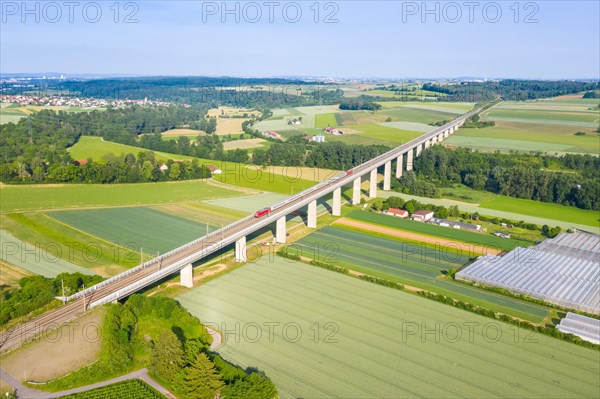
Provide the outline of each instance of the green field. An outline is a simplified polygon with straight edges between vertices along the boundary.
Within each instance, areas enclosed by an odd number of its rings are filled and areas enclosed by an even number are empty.
[[[582,153],[599,154],[600,148],[600,138],[595,131],[599,126],[600,115],[597,110],[590,110],[594,105],[598,104],[598,100],[568,99],[558,98],[539,101],[515,102],[502,102],[482,115],[482,119],[496,121],[496,126],[480,129],[468,129],[462,128],[445,142],[448,144],[469,147],[486,151],[538,151],[561,154],[568,153]],[[575,136],[575,132],[584,132],[585,135]]]
[[[130,399],[162,399],[166,397],[164,396],[141,380],[134,379],[121,382],[83,392],[61,397],[64,399],[121,399],[125,398]]]
[[[550,310],[546,307],[528,303],[468,286],[452,281],[441,279],[443,275],[442,271],[460,267],[469,260],[468,250],[459,251],[454,247],[442,247],[438,245],[418,243],[372,235],[343,228],[328,226],[298,241],[290,251],[294,253],[297,245],[301,251],[301,255],[312,259],[316,259],[387,279],[421,288],[490,309],[534,322],[541,322]]]
[[[244,367],[254,366],[264,371],[277,385],[281,397],[407,398],[411,397],[450,398],[458,397],[553,398],[598,397],[600,392],[598,352],[545,336],[533,335],[524,330],[413,295],[362,281],[350,277],[276,257],[271,262],[266,257],[254,264],[250,264],[183,294],[177,298],[191,313],[227,332],[226,341],[216,350],[228,360]],[[425,330],[441,332],[426,334]]]
[[[593,226],[597,227],[600,226],[600,212],[591,210],[586,210],[573,207],[550,203],[546,203],[537,201],[500,196],[492,200],[484,203],[480,205],[481,208],[501,210],[509,210],[513,212],[539,217],[553,219],[585,225]]]
[[[146,205],[166,203],[187,202],[199,201],[212,198],[224,198],[236,196],[240,193],[197,180],[191,181],[103,185],[99,184],[31,185],[0,185],[0,212],[5,213],[38,210],[44,210],[89,207],[102,207],[136,205]]]
[[[88,269],[78,266],[63,259],[60,253],[53,251],[56,247],[56,244],[51,248],[43,246],[36,246],[18,239],[0,229],[0,256],[2,261],[17,266],[30,272],[50,278],[54,277],[62,273],[70,273],[95,274]],[[2,273],[2,266],[0,263],[0,273]]]
[[[208,166],[212,165],[222,170],[223,174],[214,175],[213,178],[218,181],[246,188],[284,193],[289,193],[290,179],[273,169],[263,170],[260,166],[197,158],[200,164]],[[111,153],[116,155],[129,152],[136,154],[145,149],[104,141],[100,138],[83,136],[79,142],[69,149],[71,156],[75,159],[86,159],[90,156],[94,159],[100,159],[104,156]],[[156,159],[165,161],[169,159],[180,160],[193,160],[193,157],[181,155],[155,152]],[[301,180],[290,183],[298,188],[298,192],[313,185],[315,181]]]
[[[186,219],[153,209],[140,207],[126,207],[120,208],[51,212],[50,216],[69,225],[110,242],[112,242],[152,254],[159,252],[163,253],[175,248],[200,237],[207,233],[207,225]],[[216,230],[215,226],[208,226],[209,233]]]
[[[328,113],[324,114],[319,114],[315,115],[315,128],[337,127],[338,126],[335,114],[333,113]]]
[[[117,246],[112,242],[95,237],[73,227],[62,223],[42,213],[32,213],[5,214],[0,217],[0,222],[4,231],[19,240],[42,249],[38,253],[42,259],[59,258],[69,263],[80,266],[103,276],[112,276],[140,263],[140,255],[135,249]],[[32,254],[31,258],[25,255],[25,260],[36,260]]]
[[[354,219],[400,229],[458,241],[480,245],[506,250],[511,250],[518,246],[527,247],[529,243],[522,241],[511,239],[506,239],[483,233],[479,233],[438,226],[432,224],[392,217],[374,212],[354,211],[347,216]]]

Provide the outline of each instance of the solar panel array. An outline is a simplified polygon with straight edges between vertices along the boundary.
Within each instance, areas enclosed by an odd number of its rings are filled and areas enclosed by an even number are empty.
[[[585,340],[596,344],[600,344],[600,320],[580,315],[575,313],[569,312],[563,320],[557,325],[557,329],[563,332],[576,335]]]
[[[564,307],[600,315],[600,236],[592,234],[578,232],[576,233],[562,233],[553,239],[548,239],[537,245],[527,248],[517,248],[503,256],[487,255],[480,257],[472,264],[456,274],[456,279],[494,287],[501,287],[516,293],[522,294]]]

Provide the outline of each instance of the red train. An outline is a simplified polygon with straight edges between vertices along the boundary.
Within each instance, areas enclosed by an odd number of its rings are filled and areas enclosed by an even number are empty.
[[[272,208],[268,207],[266,208],[265,208],[255,212],[254,216],[255,218],[259,218],[270,213]]]

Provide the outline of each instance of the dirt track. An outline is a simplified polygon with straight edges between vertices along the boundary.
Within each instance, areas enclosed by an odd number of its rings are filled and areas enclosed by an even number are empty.
[[[399,238],[409,239],[410,240],[450,247],[454,248],[458,248],[469,251],[470,256],[479,256],[485,254],[491,254],[495,255],[499,254],[501,250],[494,248],[452,240],[396,229],[345,218],[342,218],[333,223],[359,229],[366,231],[371,231]]]

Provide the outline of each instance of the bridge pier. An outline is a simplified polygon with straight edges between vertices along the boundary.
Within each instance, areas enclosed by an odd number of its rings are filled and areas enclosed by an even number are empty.
[[[396,178],[400,178],[402,176],[403,168],[403,154],[400,154],[397,159],[395,176]]]
[[[426,149],[429,148],[430,144],[430,140],[426,140],[424,144],[424,148]]]
[[[359,205],[361,200],[361,178],[359,175],[353,182],[353,187],[352,204],[355,205]]]
[[[384,166],[384,177],[383,190],[388,192],[391,188],[391,161],[388,161]]]
[[[246,237],[244,236],[235,242],[235,261],[238,262],[246,262],[247,258],[246,245]]]
[[[317,202],[318,201],[314,200],[308,204],[307,225],[308,228],[316,228],[317,226]]]
[[[180,272],[180,285],[184,287],[191,288],[193,288],[193,269],[192,264],[188,264],[188,265],[181,269]]]
[[[416,155],[417,157],[421,155],[422,149],[422,144],[418,144],[420,145],[417,145],[416,150]]]
[[[407,171],[411,171],[413,168],[413,149],[410,149],[407,153],[407,165],[406,169]]]
[[[442,142],[444,137],[443,133],[440,133],[439,137],[438,135],[438,142],[442,143],[440,142]]]
[[[445,132],[444,130],[443,137],[446,138],[449,136],[449,132],[447,129]]]
[[[369,196],[370,198],[374,198],[377,197],[377,168],[371,169],[369,182],[370,183]]]
[[[276,223],[276,231],[275,238],[277,243],[286,243],[287,234],[286,225],[286,216],[283,216],[277,220]]]
[[[341,214],[341,187],[337,187],[333,192],[332,209],[332,215],[335,216],[340,216]]]

